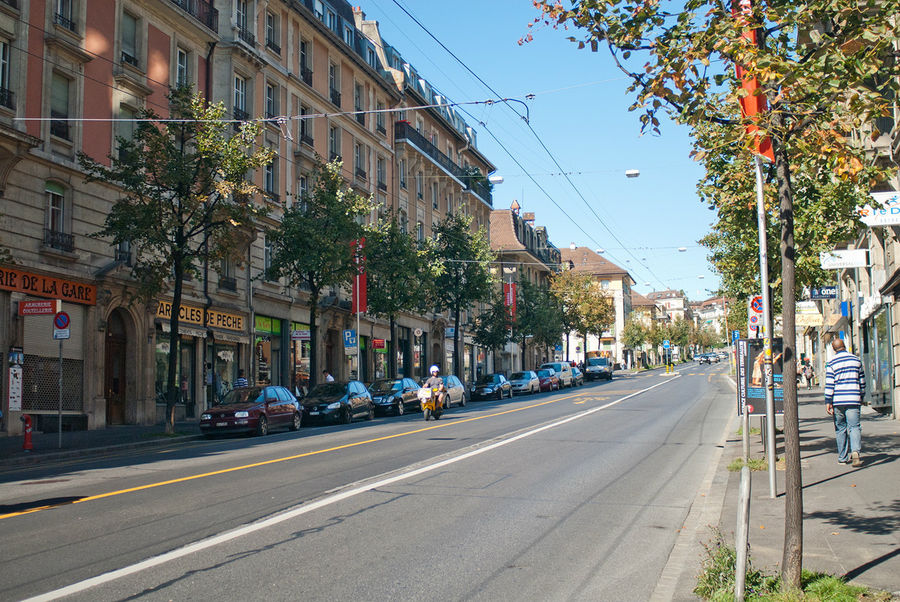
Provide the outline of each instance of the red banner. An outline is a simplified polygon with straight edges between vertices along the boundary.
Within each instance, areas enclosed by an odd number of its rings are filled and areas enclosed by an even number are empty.
[[[363,251],[365,243],[365,238],[353,241],[352,245],[353,251],[353,262],[357,267],[356,274],[353,280],[352,301],[351,313],[365,313],[367,310],[367,276],[364,267],[364,258]]]
[[[774,157],[770,137],[758,135],[760,128],[755,124],[756,116],[767,111],[767,100],[765,94],[760,88],[758,79],[746,71],[743,66],[736,64],[736,75],[741,81],[742,88],[747,94],[740,99],[741,111],[744,118],[750,118],[753,123],[747,125],[747,133],[754,137],[754,152],[774,162]],[[753,0],[733,0],[733,16],[744,28],[742,37],[752,45],[758,45],[757,33],[750,25],[753,7]]]
[[[515,320],[516,308],[516,283],[509,282],[511,283],[504,283],[504,303],[508,309],[510,320]]]

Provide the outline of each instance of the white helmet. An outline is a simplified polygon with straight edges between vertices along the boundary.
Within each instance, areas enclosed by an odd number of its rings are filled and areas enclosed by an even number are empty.
[[[432,365],[429,370],[431,372],[429,373],[435,374],[439,372],[439,369],[437,365]]]

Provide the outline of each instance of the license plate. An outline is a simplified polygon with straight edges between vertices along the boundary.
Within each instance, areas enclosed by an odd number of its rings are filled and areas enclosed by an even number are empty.
[[[224,427],[228,425],[228,423],[226,422],[219,422],[215,424],[217,425],[215,426],[220,427]]]
[[[321,414],[319,412],[319,411],[314,410],[309,412],[309,415],[313,416]]]

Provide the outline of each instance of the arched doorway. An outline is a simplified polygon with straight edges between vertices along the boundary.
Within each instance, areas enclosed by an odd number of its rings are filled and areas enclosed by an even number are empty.
[[[106,329],[105,350],[104,393],[106,400],[106,421],[108,425],[124,424],[126,418],[125,411],[126,397],[127,337],[125,323],[121,310],[116,309],[110,315],[107,321]]]

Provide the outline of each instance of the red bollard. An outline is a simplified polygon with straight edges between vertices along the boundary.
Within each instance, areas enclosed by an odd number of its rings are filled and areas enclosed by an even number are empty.
[[[25,414],[20,417],[20,420],[25,424],[23,447],[23,451],[30,451],[33,449],[32,440],[32,420],[30,415]]]

